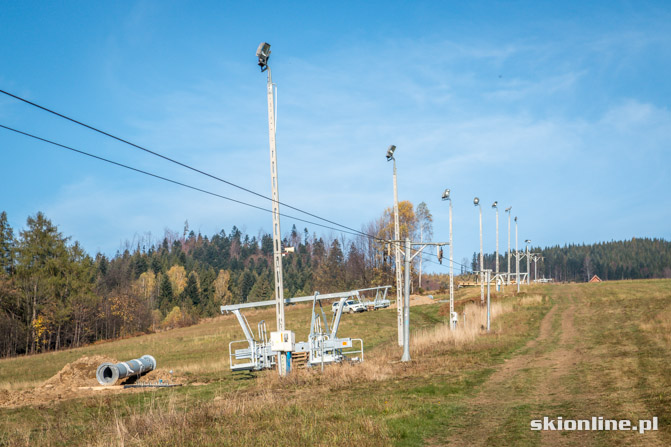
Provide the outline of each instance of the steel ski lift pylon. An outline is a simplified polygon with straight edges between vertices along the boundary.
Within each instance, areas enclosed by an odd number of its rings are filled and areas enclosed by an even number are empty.
[[[362,289],[345,292],[321,295],[317,292],[311,297],[288,298],[287,302],[300,302],[312,300],[312,312],[310,332],[307,342],[299,342],[293,343],[291,358],[304,359],[306,367],[321,366],[332,363],[337,363],[347,360],[354,362],[362,362],[364,358],[363,339],[339,338],[337,334],[342,315],[345,301],[353,297],[359,297],[359,292],[376,290],[376,302],[384,298],[390,286],[382,286],[377,288]],[[222,313],[231,312],[236,316],[245,336],[245,340],[236,340],[229,343],[229,355],[230,367],[232,371],[257,371],[276,367],[278,353],[271,348],[272,343],[268,338],[267,328],[264,319],[258,323],[258,340],[255,336],[247,320],[239,309],[274,304],[274,300],[266,302],[248,303],[236,305],[221,306]],[[339,299],[336,312],[330,326],[321,304],[322,299]],[[318,302],[320,314],[316,313]],[[245,343],[246,347],[235,347]]]

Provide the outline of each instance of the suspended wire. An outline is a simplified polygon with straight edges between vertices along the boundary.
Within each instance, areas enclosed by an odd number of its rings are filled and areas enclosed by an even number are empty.
[[[272,213],[273,211],[262,207],[251,204],[200,188],[156,174],[95,155],[66,145],[25,132],[0,124],[1,128],[56,146],[89,157],[146,175],[171,183],[200,192],[226,200],[266,212]],[[280,213],[280,216],[313,225],[347,234],[359,236],[359,234],[354,233],[307,220],[286,214]]]
[[[262,211],[272,213],[271,210],[242,201],[235,199],[159,175],[96,155],[26,132],[7,126],[0,124],[0,128],[2,128],[55,146],[126,169],[184,187],[193,190]],[[336,228],[283,213],[279,213],[280,216],[323,228],[329,229],[334,231],[359,237],[363,236],[376,241],[386,243],[403,248],[401,242],[391,241],[356,230],[354,232]],[[419,256],[427,262],[447,268],[447,265],[437,263],[423,256],[432,254],[426,253]],[[453,263],[466,268],[471,268],[454,260]],[[415,253],[419,252],[419,250],[411,247],[411,252]],[[328,222],[332,222],[330,220],[322,219]],[[342,225],[335,224],[343,227],[348,228]],[[437,258],[436,254],[432,255]],[[1,90],[0,92],[7,93]]]
[[[264,199],[275,202],[275,200],[264,195],[181,162],[117,136],[33,102],[22,97],[0,89],[0,93],[4,94],[27,104],[96,132],[185,168]],[[105,159],[61,144],[4,126],[1,127],[54,145],[122,167],[195,190],[240,204],[272,213],[272,211],[264,208],[255,206],[245,202],[230,198],[175,181],[110,160]],[[281,213],[279,214],[284,217],[351,235],[362,236],[386,243],[385,239],[368,234],[364,232],[322,217],[286,203],[278,201],[276,202],[281,205],[315,218],[348,230],[346,231]],[[461,263],[452,261],[456,264],[469,268]],[[399,242],[391,242],[396,246]],[[410,250],[417,252],[416,248]]]
[[[4,90],[0,89],[0,93],[4,94],[37,108],[69,121],[133,147],[195,172],[259,197],[275,203],[275,200],[262,194],[219,177],[149,149],[82,122],[70,117],[11,93]],[[329,223],[356,233],[368,236],[364,232],[322,217],[299,208],[277,200],[276,203],[315,218]]]

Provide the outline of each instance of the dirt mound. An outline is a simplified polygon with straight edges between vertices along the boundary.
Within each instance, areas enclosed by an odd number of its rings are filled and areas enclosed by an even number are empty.
[[[43,383],[40,388],[54,389],[71,389],[86,386],[94,386],[99,385],[96,379],[96,371],[99,365],[105,362],[116,363],[116,360],[110,357],[96,355],[90,357],[84,356],[73,362],[66,365],[55,375]]]
[[[150,372],[138,379],[136,383],[154,383],[161,382],[167,384],[179,384],[184,383],[183,378],[177,376],[168,369],[157,369]]]

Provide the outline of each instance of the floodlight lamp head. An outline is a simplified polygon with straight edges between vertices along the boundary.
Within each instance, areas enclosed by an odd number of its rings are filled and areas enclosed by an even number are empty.
[[[496,201],[492,204],[492,208],[498,208],[498,201]]]
[[[525,241],[526,244],[530,244],[531,242],[532,241],[528,239],[526,240]]]
[[[445,190],[442,195],[442,200],[450,200],[450,189],[445,189]]]
[[[393,155],[395,151],[396,147],[395,145],[390,145],[387,151],[386,155],[387,161],[392,161],[390,160],[394,159]]]
[[[518,219],[516,215],[514,218],[515,223],[516,222],[517,222]]]
[[[259,46],[257,50],[256,55],[258,58],[258,64],[261,68],[262,73],[268,68],[268,60],[271,52],[270,49],[270,44],[266,43],[267,42],[262,42]]]
[[[512,208],[512,206],[511,206],[507,208],[506,207],[505,212],[510,212]]]
[[[477,197],[475,197],[473,201],[474,205],[474,206],[478,206],[479,204],[479,198]]]

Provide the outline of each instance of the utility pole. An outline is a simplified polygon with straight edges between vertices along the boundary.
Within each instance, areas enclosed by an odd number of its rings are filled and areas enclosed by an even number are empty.
[[[483,255],[483,243],[482,220],[482,209],[478,197],[475,197],[473,202],[475,206],[479,207],[479,222],[480,244],[480,264],[479,269],[481,296],[481,305],[484,305],[484,279],[483,272],[484,268]]]
[[[277,331],[281,332],[285,330],[282,257],[279,204],[279,194],[276,147],[276,138],[274,92],[274,86],[272,82],[271,69],[267,64],[270,53],[270,45],[264,42],[258,47],[257,54],[262,71],[267,71],[267,88],[270,156],[270,163],[272,194],[273,243],[274,276],[275,286],[276,316]],[[277,362],[279,375],[283,377],[287,375],[288,369],[287,352],[279,352]]]
[[[406,238],[405,243],[405,302],[403,307],[404,315],[404,325],[403,348],[403,353],[401,361],[406,362],[410,361],[409,342],[409,334],[410,320],[409,309],[410,305],[409,301],[410,289],[410,264],[412,259],[410,253],[411,244],[409,238]]]
[[[428,246],[439,246],[446,245],[446,243],[423,243],[411,242],[407,236],[405,241],[395,240],[394,243],[399,244],[404,241],[405,245],[405,294],[404,298],[405,302],[403,315],[404,319],[403,331],[404,331],[402,362],[407,362],[411,361],[409,348],[410,332],[410,280],[411,261],[418,255],[420,255],[424,248]],[[411,245],[420,245],[420,248],[415,254],[411,255]]]
[[[529,245],[532,241],[528,239],[526,241],[525,239],[526,247],[526,251],[527,271],[527,285],[531,284],[530,283],[530,258]]]
[[[515,241],[516,257],[516,275],[517,291],[519,294],[520,290],[520,285],[519,264],[519,260],[518,239],[518,234],[517,217],[516,215],[514,219],[515,223],[515,233],[516,237]]]
[[[512,206],[506,209],[505,212],[508,213],[508,252],[507,261],[508,259],[507,266],[507,285],[510,285],[510,279],[511,273],[510,269],[511,261],[511,212]]]
[[[397,295],[397,314],[398,342],[399,346],[403,346],[404,342],[403,319],[403,300],[402,295],[403,285],[401,261],[400,233],[398,201],[397,184],[397,174],[394,153],[396,149],[396,145],[390,145],[386,155],[387,161],[393,161],[393,178],[394,200],[394,221],[395,257],[396,283]]]
[[[535,275],[534,276],[534,282],[537,282],[537,263],[540,259],[541,260],[545,258],[539,253],[533,253],[532,256],[532,258],[534,262]]]
[[[422,263],[423,259],[424,258],[420,257],[419,262],[419,272],[418,283],[418,287],[421,288],[422,278]],[[423,226],[424,225],[420,224],[420,242],[423,242]]]
[[[486,270],[487,286],[487,332],[490,332],[491,313],[491,309],[490,286],[490,280],[491,270]]]
[[[498,201],[496,201],[492,204],[492,208],[495,208],[496,212],[496,251],[495,270],[495,274],[494,278],[497,278],[499,273],[499,218],[498,205]]]

